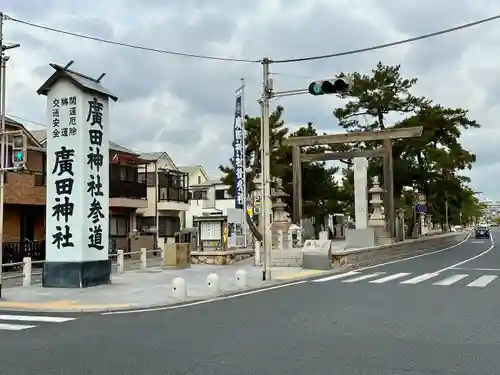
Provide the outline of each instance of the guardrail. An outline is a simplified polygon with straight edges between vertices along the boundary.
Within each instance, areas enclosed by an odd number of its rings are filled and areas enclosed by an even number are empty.
[[[145,271],[150,266],[155,267],[161,265],[164,255],[164,249],[156,249],[150,250],[143,248],[139,251],[131,252],[127,252],[118,249],[116,254],[110,254],[109,257],[112,261],[112,272],[120,274],[125,272],[125,270],[132,270],[137,268]],[[16,286],[20,284],[24,286],[30,286],[34,283],[33,276],[38,277],[42,274],[41,270],[36,271],[34,268],[42,266],[45,260],[34,260],[30,257],[24,257],[22,262],[14,262],[2,264],[1,267],[6,271],[12,270],[13,272],[2,273],[2,283],[3,287]],[[139,259],[134,259],[132,255],[139,255]],[[17,282],[22,277],[22,283]],[[153,259],[148,255],[153,255]],[[41,282],[38,279],[36,283]],[[154,261],[157,259],[161,262]],[[15,272],[19,269],[21,271]],[[159,254],[158,258],[155,257]]]

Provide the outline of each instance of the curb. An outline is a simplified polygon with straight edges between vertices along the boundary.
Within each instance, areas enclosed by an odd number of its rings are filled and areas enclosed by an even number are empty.
[[[88,314],[97,313],[102,314],[109,313],[130,312],[150,309],[169,308],[174,308],[212,300],[214,301],[241,294],[249,293],[264,289],[291,284],[292,285],[301,282],[306,282],[320,277],[326,277],[333,274],[340,274],[348,272],[352,270],[367,268],[365,265],[350,264],[340,268],[333,268],[330,270],[326,270],[321,274],[311,275],[284,280],[269,281],[265,282],[261,285],[223,292],[216,295],[210,295],[199,297],[189,297],[182,301],[135,305],[132,304],[128,307],[108,307],[87,309],[78,307],[66,309],[62,308],[49,309],[43,308],[26,308],[2,307],[0,301],[0,310],[5,311],[13,311],[39,313],[54,313],[69,314],[73,313]],[[452,248],[466,241],[471,234],[465,236],[464,240],[448,248],[442,249],[436,249],[422,254],[430,254]],[[391,263],[393,259],[386,259],[369,265],[368,268],[377,266],[381,266],[387,263]],[[400,260],[411,259],[412,255],[407,255],[396,259]]]
[[[181,301],[168,303],[169,302],[148,304],[143,304],[134,306],[124,307],[84,308],[78,308],[77,304],[74,308],[56,308],[52,309],[42,308],[2,307],[0,301],[0,311],[13,311],[39,313],[59,313],[64,314],[85,313],[89,314],[132,311],[136,311],[155,308],[180,307],[184,305],[189,305],[198,302],[209,300],[215,300],[239,294],[246,293],[277,286],[283,286],[289,284],[294,284],[298,282],[312,280],[320,276],[325,276],[337,273],[342,273],[347,272],[354,267],[349,266],[339,268],[335,268],[331,270],[326,270],[321,274],[310,275],[281,281],[268,281],[259,286],[255,286],[234,290],[222,292],[216,295],[210,295],[199,297],[189,297]]]

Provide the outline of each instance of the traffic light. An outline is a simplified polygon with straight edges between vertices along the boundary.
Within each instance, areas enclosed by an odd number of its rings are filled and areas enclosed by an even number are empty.
[[[27,138],[25,134],[20,132],[12,135],[12,157],[13,167],[21,169],[25,167],[27,160]]]
[[[349,91],[353,88],[353,83],[351,79],[347,77],[343,77],[337,79],[329,80],[315,81],[310,84],[308,90],[310,94],[315,96],[329,94],[336,94],[345,93]]]

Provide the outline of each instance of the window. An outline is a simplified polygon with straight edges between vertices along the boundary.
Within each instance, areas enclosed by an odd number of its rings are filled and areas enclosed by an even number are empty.
[[[216,189],[215,192],[215,198],[216,200],[220,200],[225,199],[225,190],[223,189]]]
[[[138,172],[137,168],[131,167],[121,166],[119,171],[120,175],[120,180],[124,181],[135,182],[138,180]]]
[[[129,217],[127,216],[111,216],[110,221],[110,235],[113,236],[127,236],[129,231]]]
[[[192,194],[193,198],[191,199],[198,200],[203,200],[207,199],[207,191],[203,190],[195,190],[197,191],[193,191]]]
[[[136,229],[140,232],[148,228],[151,228],[155,226],[155,217],[137,216],[136,219]]]
[[[198,176],[198,184],[201,184],[201,176]]]
[[[162,237],[174,236],[176,232],[180,232],[180,218],[178,217],[163,216],[159,216],[158,221],[159,219],[159,229],[158,227],[159,236]]]

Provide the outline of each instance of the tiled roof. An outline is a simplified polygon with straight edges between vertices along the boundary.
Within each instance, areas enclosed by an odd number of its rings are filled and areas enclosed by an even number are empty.
[[[59,79],[64,78],[68,79],[75,85],[84,91],[98,92],[107,96],[114,101],[118,101],[118,97],[100,84],[100,80],[95,79],[75,71],[70,70],[62,66],[52,63],[50,65],[55,71],[52,75],[36,92],[40,95],[46,95],[50,89]],[[72,61],[71,63],[67,65],[72,65]]]

